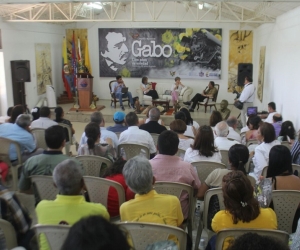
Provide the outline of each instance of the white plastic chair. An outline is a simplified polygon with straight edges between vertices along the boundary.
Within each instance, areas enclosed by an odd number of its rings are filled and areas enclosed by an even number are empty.
[[[154,133],[150,133],[151,137],[152,136],[155,146],[157,145],[159,134]]]
[[[200,161],[196,162],[192,162],[191,164],[196,168],[198,174],[199,180],[200,178],[201,183],[205,183],[204,182],[208,176],[213,170],[218,169],[225,169],[226,167],[226,165],[222,163],[209,161]]]
[[[170,235],[174,236],[178,239],[179,245],[179,250],[185,250],[186,248],[187,235],[183,230],[177,227],[160,224],[149,223],[129,222],[122,222],[118,224],[127,231],[131,237],[133,244],[134,249],[141,250],[145,250],[148,245],[158,241],[163,241],[168,239]]]
[[[69,155],[70,152],[70,148],[72,144],[72,131],[70,126],[66,124],[62,123],[58,123],[58,125],[63,127],[63,128],[67,129],[68,133],[69,140],[70,141],[66,142],[65,147],[65,154],[68,155]]]
[[[196,198],[193,197],[193,194],[194,190],[192,186],[182,183],[177,182],[157,181],[154,185],[154,189],[160,194],[165,194],[172,195],[176,196],[179,200],[183,192],[184,192],[188,193],[189,201],[189,205],[188,203],[189,208],[187,220],[188,233],[192,238],[192,219],[194,215],[195,201]]]
[[[101,172],[103,164],[106,164],[107,167],[110,167],[112,164],[112,162],[106,158],[100,156],[86,155],[84,156],[77,156],[76,158],[80,163],[81,161],[84,171],[84,175],[87,176],[91,176],[100,177]]]
[[[58,193],[58,189],[54,186],[53,182],[53,178],[52,176],[38,175],[34,175],[30,177],[31,179],[32,184],[40,199],[41,200],[55,200]]]
[[[219,150],[222,157],[221,163],[222,162],[228,169],[229,163],[229,159],[228,154],[229,150]]]
[[[2,231],[4,235],[5,240],[7,249],[11,249],[18,246],[17,242],[17,238],[15,230],[11,223],[5,220],[1,219],[0,220],[0,228]]]
[[[32,133],[35,139],[37,148],[42,148],[46,150],[48,147],[45,140],[45,129],[39,128],[33,128],[32,130],[31,128],[31,133]]]
[[[118,145],[118,154],[120,157],[121,153],[121,149],[123,149],[126,156],[126,160],[128,160],[136,156],[141,154],[145,156],[146,158],[150,159],[150,153],[149,148],[145,146],[140,144],[130,143],[122,143]]]
[[[65,240],[66,239],[70,229],[70,226],[66,225],[35,225],[34,228],[36,232],[36,234],[38,238],[43,237],[45,237],[47,241],[50,248],[50,249],[55,250],[61,249],[62,246]],[[39,235],[42,234],[44,235]]]

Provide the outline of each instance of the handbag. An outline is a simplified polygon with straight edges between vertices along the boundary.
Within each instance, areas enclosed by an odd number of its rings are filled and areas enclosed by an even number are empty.
[[[234,106],[239,109],[242,110],[243,108],[243,102],[242,102],[238,100],[239,101],[234,102]]]

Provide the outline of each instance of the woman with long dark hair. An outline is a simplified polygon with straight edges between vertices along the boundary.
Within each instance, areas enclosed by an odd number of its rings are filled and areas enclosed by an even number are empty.
[[[114,157],[115,155],[115,151],[113,148],[113,143],[111,139],[110,138],[106,138],[106,143],[109,145],[105,146],[104,146],[100,144],[100,137],[101,135],[99,125],[96,123],[92,122],[85,126],[85,132],[87,139],[87,143],[81,146],[78,150],[78,155],[94,155],[104,157],[108,159],[113,162]]]
[[[278,139],[280,141],[287,141],[292,145],[293,145],[295,138],[296,132],[293,123],[290,121],[286,121],[282,123],[281,128]]]
[[[184,161],[188,162],[201,161],[210,161],[221,162],[222,157],[220,153],[214,144],[214,139],[213,132],[211,127],[206,125],[204,125],[199,128],[195,138],[194,140],[194,144],[190,146],[191,147],[187,149],[184,157]]]
[[[56,119],[54,121],[58,123],[62,123],[67,125],[70,126],[72,133],[73,136],[75,133],[75,131],[73,127],[71,122],[69,120],[65,119],[64,118],[64,110],[59,106],[55,108],[55,113]],[[69,135],[67,129],[66,131],[66,141],[68,142],[70,140]]]
[[[17,105],[13,107],[11,114],[11,116],[8,121],[10,123],[15,123],[16,120],[18,116],[25,113],[25,109],[23,105]]]

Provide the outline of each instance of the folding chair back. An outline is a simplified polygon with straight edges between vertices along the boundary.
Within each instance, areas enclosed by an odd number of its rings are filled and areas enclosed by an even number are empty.
[[[41,128],[34,128],[32,129],[31,130],[31,131],[35,139],[37,148],[42,148],[46,150],[48,147],[45,140],[45,129]]]
[[[222,158],[222,160],[221,160],[224,165],[228,168],[229,164],[228,154],[229,150],[219,150],[221,154]]]
[[[133,244],[134,249],[146,249],[149,244],[160,241],[168,240],[170,235],[174,236],[178,239],[179,245],[179,250],[185,250],[186,248],[187,235],[183,230],[177,227],[160,224],[149,223],[129,222],[123,222],[118,224],[126,230],[131,237]]]
[[[68,139],[68,142],[66,137],[65,151],[65,154],[68,155],[69,155],[71,144],[72,146],[72,131],[70,126],[66,124],[62,123],[58,123],[58,125],[63,127],[65,131],[67,131],[69,141]]]
[[[61,249],[68,234],[70,229],[70,226],[64,225],[35,225],[34,228],[38,237],[39,241],[39,245],[40,243],[40,239],[43,238],[47,241],[49,246],[51,250]]]
[[[106,164],[107,167],[110,167],[112,164],[112,162],[106,158],[99,156],[88,155],[84,156],[77,156],[76,159],[83,164],[84,174],[86,176],[91,176],[100,177],[103,164]]]
[[[154,133],[150,133],[151,137],[152,136],[155,146],[157,146],[157,145],[159,134]]]
[[[224,241],[229,237],[232,238],[236,238],[243,235],[243,234],[251,232],[252,233],[256,233],[259,235],[263,236],[267,236],[275,238],[281,241],[286,245],[288,245],[289,238],[289,234],[283,231],[278,230],[258,229],[245,229],[243,228],[239,229],[225,229],[218,232],[217,237],[215,250],[222,250]]]
[[[123,149],[126,157],[126,160],[128,160],[136,156],[141,154],[145,156],[146,158],[150,159],[150,153],[149,148],[145,146],[140,144],[130,143],[122,143],[118,145],[118,154],[120,157],[121,153],[121,149]]]
[[[200,161],[196,162],[192,162],[191,164],[196,168],[198,174],[199,180],[200,178],[201,183],[205,183],[204,182],[208,176],[213,170],[218,169],[225,169],[226,167],[226,165],[222,163],[209,161]]]
[[[300,201],[300,191],[290,190],[273,190],[272,193],[272,199],[275,213],[276,213],[278,225],[278,229],[286,232],[290,234],[292,233],[292,227],[294,216],[299,205]]]
[[[34,175],[30,177],[35,191],[36,191],[38,195],[40,200],[55,200],[58,193],[58,189],[54,186],[53,182],[53,178],[52,176],[38,175]]]
[[[18,246],[16,232],[14,228],[11,223],[5,220],[1,219],[0,220],[0,230],[3,232],[7,249],[11,249],[16,247]]]

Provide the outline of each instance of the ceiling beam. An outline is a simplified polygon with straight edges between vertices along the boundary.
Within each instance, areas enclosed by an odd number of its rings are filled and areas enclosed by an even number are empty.
[[[0,4],[35,4],[54,3],[75,3],[86,2],[84,1],[64,0],[58,1],[60,0],[0,0]],[[256,2],[300,2],[300,0],[287,0],[289,1],[281,0],[250,0],[252,1],[244,0],[205,0],[204,2],[210,3],[223,2],[242,2],[240,3]],[[110,2],[132,2],[132,0],[114,0]],[[107,0],[90,0],[87,2],[107,2]],[[146,0],[135,0],[135,2],[143,2]],[[165,0],[163,1],[174,2],[174,0]],[[190,0],[184,1],[186,0],[180,2],[191,2]],[[161,0],[155,0],[153,1],[160,2],[161,2]]]

